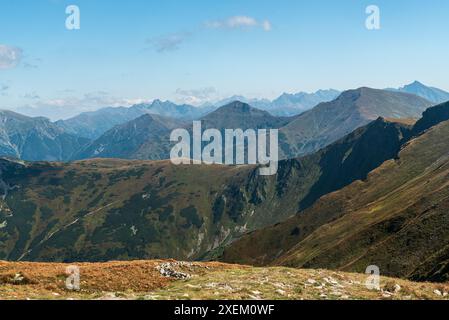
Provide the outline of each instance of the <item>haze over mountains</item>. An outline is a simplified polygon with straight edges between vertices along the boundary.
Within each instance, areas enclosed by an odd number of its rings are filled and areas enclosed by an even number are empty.
[[[265,99],[248,99],[242,96],[234,96],[215,103],[208,103],[200,107],[196,107],[188,105],[177,105],[169,101],[164,101],[156,100],[148,104],[141,104],[135,105],[129,108],[122,107],[112,108],[104,108],[96,111],[83,113],[70,119],[57,121],[56,123],[70,133],[91,139],[96,139],[113,127],[135,119],[141,115],[149,113],[182,120],[192,120],[197,119],[223,106],[231,103],[235,101],[240,101],[249,104],[253,107],[262,110],[268,111],[274,115],[286,116],[298,114],[313,107],[320,102],[332,100],[338,96],[339,92],[334,90],[321,90],[313,94],[304,93],[292,94],[284,94],[277,99],[272,101]]]
[[[135,119],[145,114],[151,114],[183,120],[191,120],[196,119],[204,115],[213,110],[213,108],[198,108],[188,105],[177,105],[169,101],[154,100],[151,104],[139,104],[128,108],[124,107],[112,108],[106,108],[91,112],[87,112],[66,120],[57,121],[56,124],[60,126],[69,132],[90,139],[96,139],[104,133],[117,125],[123,124],[127,122]]]
[[[22,135],[22,141],[18,141],[11,124],[2,123],[4,135],[1,144],[2,155],[28,160],[62,160],[81,159],[93,157],[117,157],[131,159],[167,159],[169,147],[167,130],[161,131],[161,121],[151,122],[151,117],[145,117],[139,121],[135,121],[140,117],[147,114],[165,117],[168,128],[174,128],[170,124],[179,121],[179,126],[189,128],[193,119],[202,120],[208,128],[253,128],[256,123],[258,128],[280,128],[280,158],[291,158],[314,152],[380,116],[387,118],[418,118],[423,111],[433,103],[401,91],[408,91],[434,99],[444,99],[444,92],[416,82],[397,91],[364,88],[346,91],[334,100],[320,103],[315,107],[302,113],[298,111],[308,109],[313,103],[330,99],[339,93],[334,90],[321,90],[313,94],[298,93],[293,95],[285,94],[273,101],[263,100],[250,100],[255,105],[238,103],[233,101],[224,106],[206,106],[199,108],[187,105],[177,105],[171,102],[156,100],[150,104],[141,104],[126,108],[107,108],[92,112],[85,113],[73,118],[53,123],[43,118],[33,118],[17,115],[27,120],[27,126],[31,132],[43,132],[38,123],[45,123],[46,129],[52,127],[53,133],[44,135]],[[288,110],[294,108],[299,115],[287,117],[275,116],[272,111],[285,109],[277,114],[289,114]],[[53,150],[45,152],[48,144],[54,145]],[[57,146],[62,138],[66,142],[63,147]],[[33,155],[29,155],[26,147],[33,151]],[[143,130],[149,130],[154,132],[145,134]],[[136,130],[128,129],[136,125]],[[245,113],[245,108],[252,111]]]
[[[314,107],[319,103],[334,100],[342,92],[332,89],[326,90],[319,90],[313,93],[300,92],[295,94],[284,93],[280,96],[272,101],[267,99],[251,99],[241,96],[233,96],[229,98],[221,100],[213,104],[209,103],[205,106],[221,106],[226,105],[234,101],[240,101],[248,104],[258,109],[268,111],[273,115],[280,116],[291,116],[299,114]]]
[[[419,118],[422,112],[433,104],[424,99],[410,94],[365,88],[343,92],[336,100],[320,104],[311,110],[294,117],[276,117],[267,112],[252,107],[248,104],[236,101],[222,107],[200,118],[203,124],[203,129],[210,128],[215,128],[219,130],[240,128],[244,130],[248,129],[271,128],[279,129],[280,159],[286,159],[293,158],[315,152],[360,127],[365,125],[381,116],[387,118]],[[142,134],[136,137],[134,132],[127,130],[128,126],[120,126],[112,130],[114,136],[120,136],[119,140],[111,138],[111,130],[92,143],[75,158],[82,159],[98,157],[108,157],[132,159],[144,159],[151,160],[167,159],[169,155],[169,130],[165,132],[165,137],[161,135],[151,137]],[[140,153],[113,153],[104,150],[128,150],[128,142],[136,146]],[[148,124],[144,127],[149,130],[152,126]],[[159,149],[161,154],[155,154]],[[189,129],[191,124],[184,127]],[[144,121],[138,121],[143,125]]]

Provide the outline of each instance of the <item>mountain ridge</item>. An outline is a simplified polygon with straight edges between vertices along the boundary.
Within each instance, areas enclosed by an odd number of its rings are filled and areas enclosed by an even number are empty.
[[[314,108],[299,115],[292,121],[280,130],[281,148],[282,158],[291,158],[314,152],[348,134],[357,128],[363,126],[379,117],[390,118],[419,118],[422,112],[432,105],[429,101],[414,95],[406,93],[400,93],[363,87],[357,89],[345,91],[336,99],[330,102],[322,103]]]
[[[445,281],[449,278],[447,253],[448,233],[444,229],[447,224],[445,215],[449,190],[447,186],[447,177],[449,173],[448,143],[445,137],[449,131],[449,124],[447,114],[443,114],[438,124],[419,132],[416,128],[411,130],[412,135],[404,140],[397,156],[385,162],[369,174],[367,179],[354,182],[343,188],[323,196],[311,206],[284,222],[252,233],[235,242],[224,251],[223,260],[243,263],[248,262],[259,265],[284,265],[311,268],[326,266],[339,270],[362,272],[370,263],[379,266],[383,274],[422,280]],[[435,114],[431,108],[423,116],[422,123],[429,123],[428,118],[435,122]],[[449,103],[445,103],[435,109],[449,109]],[[255,242],[261,244],[260,249],[250,245]]]
[[[76,150],[86,144],[89,140],[68,133],[44,117],[30,117],[6,110],[0,110],[0,152],[2,156],[7,156],[31,161],[36,160],[61,161],[70,159],[70,158]]]

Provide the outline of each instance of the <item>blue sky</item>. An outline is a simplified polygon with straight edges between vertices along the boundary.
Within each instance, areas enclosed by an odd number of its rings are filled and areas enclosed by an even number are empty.
[[[253,97],[273,98],[284,92],[312,91],[330,88],[341,90],[363,86],[380,88],[401,86],[414,80],[448,90],[449,58],[448,60],[449,2],[445,0],[370,0],[316,0],[312,1],[290,0],[139,0],[118,1],[97,0],[0,0],[0,108],[11,108],[31,114],[60,115],[63,109],[67,115],[108,105],[125,105],[157,98],[185,102],[199,103],[237,94]],[[65,29],[66,6],[76,4],[81,10],[81,30],[70,30]],[[380,8],[381,30],[369,30],[365,28],[366,6],[376,4]]]

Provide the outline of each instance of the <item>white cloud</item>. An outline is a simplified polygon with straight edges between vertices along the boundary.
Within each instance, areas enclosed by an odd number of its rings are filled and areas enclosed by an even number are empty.
[[[230,28],[245,27],[253,27],[258,25],[258,24],[257,20],[251,17],[243,16],[235,16],[230,18],[229,18],[226,23]]]
[[[216,29],[226,29],[247,28],[260,28],[267,32],[272,30],[272,26],[270,20],[259,21],[253,17],[245,16],[233,16],[223,20],[215,20],[206,22],[205,25],[207,28]]]
[[[174,33],[153,38],[147,40],[147,43],[151,45],[156,51],[160,53],[174,51],[179,49],[181,44],[185,42],[192,34],[189,32],[181,32],[177,33]]]
[[[268,20],[259,21],[253,17],[241,15],[236,15],[223,20],[212,20],[204,23],[204,27],[211,29],[240,29],[244,28],[248,29],[253,28],[259,28],[266,32],[272,31],[272,23]],[[173,33],[150,38],[146,40],[147,45],[153,48],[156,52],[163,53],[179,50],[181,46],[199,30],[190,32],[189,31]]]
[[[183,89],[177,89],[175,93],[176,97],[175,102],[179,103],[183,103],[193,105],[200,105],[210,101],[216,99],[219,95],[218,91],[213,87],[205,87],[207,88],[191,89],[187,90]]]
[[[14,68],[20,61],[22,57],[22,49],[15,47],[0,44],[0,69],[7,69]]]

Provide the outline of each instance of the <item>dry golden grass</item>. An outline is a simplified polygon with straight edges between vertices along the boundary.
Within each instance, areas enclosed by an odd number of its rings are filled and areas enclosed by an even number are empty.
[[[424,299],[448,299],[449,284],[416,283],[404,280],[382,277],[380,283],[381,290],[369,290],[365,285],[366,275],[322,270],[309,270],[278,267],[272,268],[256,268],[247,266],[223,264],[214,262],[204,263],[183,263],[179,264],[174,261],[151,260],[143,261],[97,263],[76,263],[80,270],[80,291],[71,291],[65,288],[66,269],[70,264],[52,263],[0,262],[0,299],[194,299],[234,299],[238,300],[267,299],[294,300],[313,299],[397,299],[401,300]],[[177,271],[189,274],[190,278],[182,280],[163,276],[157,267],[167,263],[171,264]],[[18,275],[21,280],[17,282],[12,280]]]
[[[54,263],[0,262],[0,298],[6,299],[67,298],[94,298],[99,297],[109,292],[119,292],[138,293],[149,292],[169,285],[174,279],[168,278],[161,275],[156,267],[167,261],[153,260],[149,261],[138,261],[95,263],[76,263],[72,264]],[[233,266],[217,263],[193,263],[188,266],[179,266],[180,271],[197,275],[201,275],[210,270],[231,268]],[[80,271],[80,292],[66,290],[65,282],[67,277],[66,269],[70,266],[77,266]],[[13,278],[18,274],[25,279],[14,284]]]

